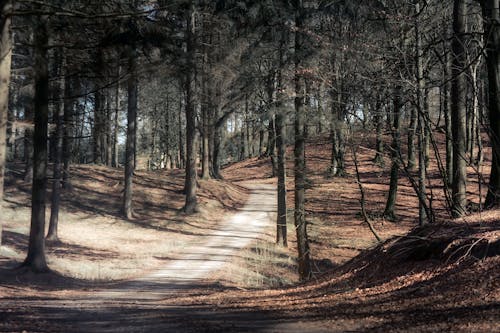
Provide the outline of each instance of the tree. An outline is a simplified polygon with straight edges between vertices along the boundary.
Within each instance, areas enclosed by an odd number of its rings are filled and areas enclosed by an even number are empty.
[[[402,91],[400,83],[396,83],[393,93],[393,121],[391,135],[392,135],[391,154],[391,159],[392,161],[390,175],[390,184],[384,214],[385,217],[394,220],[396,215],[395,212],[396,198],[397,200],[398,183],[400,163],[401,154],[400,131],[400,123],[402,104],[402,99],[401,95]]]
[[[278,178],[277,191],[278,202],[277,223],[277,232],[276,237],[277,243],[283,246],[287,246],[287,216],[286,193],[286,145],[285,116],[283,108],[283,102],[285,86],[284,85],[282,73],[284,66],[284,54],[286,47],[288,44],[287,36],[285,32],[286,27],[282,27],[281,40],[279,50],[279,62],[277,74],[277,88],[276,115],[275,120],[276,136],[277,158],[277,174]]]
[[[455,0],[453,14],[453,30],[454,34],[452,42],[452,54],[451,109],[451,114],[453,145],[452,205],[452,213],[454,217],[459,217],[465,214],[466,208],[466,184],[467,180],[466,163],[466,154],[467,150],[466,143],[466,97],[467,85],[465,69],[466,69],[466,52],[465,48],[466,42],[465,36],[466,32],[467,0]]]
[[[488,94],[489,98],[488,102],[490,126],[491,132],[490,138],[492,142],[492,160],[488,192],[485,205],[490,208],[500,206],[500,54],[499,50],[500,44],[500,11],[499,13],[500,4],[500,0],[481,0],[481,4],[483,15],[486,46],[486,59],[488,78]]]
[[[62,183],[62,170],[63,151],[64,123],[65,104],[64,100],[65,86],[65,81],[63,69],[65,66],[65,59],[64,50],[58,50],[56,56],[56,74],[59,79],[58,84],[57,91],[60,95],[55,108],[53,117],[55,120],[56,125],[55,136],[55,155],[53,167],[53,180],[51,204],[51,210],[47,240],[56,241],[58,240],[58,226],[60,202]]]
[[[133,189],[133,179],[134,171],[136,166],[135,162],[136,142],[137,118],[137,99],[138,99],[136,70],[137,64],[137,52],[134,45],[128,45],[128,66],[129,74],[127,82],[128,99],[127,118],[126,158],[125,159],[125,184],[123,200],[123,210],[124,216],[128,219],[132,219],[133,215],[132,197]]]
[[[297,237],[299,276],[301,280],[306,280],[310,278],[312,273],[311,268],[309,248],[309,242],[307,232],[307,223],[305,215],[305,191],[306,187],[305,144],[304,130],[305,120],[304,100],[305,96],[302,71],[304,70],[302,62],[302,57],[304,38],[304,26],[303,22],[304,18],[304,10],[302,0],[297,0],[295,6],[295,72],[294,76],[295,92],[295,120],[294,124],[295,140],[294,150],[295,194],[295,203],[294,220]]]
[[[48,268],[45,257],[45,216],[47,176],[47,162],[48,116],[49,110],[48,105],[49,87],[47,50],[48,40],[47,16],[43,15],[35,16],[34,23],[35,66],[34,64],[35,80],[34,117],[33,182],[32,183],[32,198],[31,221],[28,248],[28,253],[23,265],[35,272],[46,272]]]
[[[11,9],[11,0],[2,0],[0,3],[0,206],[3,199],[4,187],[4,178],[6,163],[6,156],[7,152],[6,148],[7,122],[8,118],[9,92],[11,69],[12,47],[10,27],[11,21],[10,11]]]
[[[195,60],[196,46],[195,26],[196,22],[196,11],[192,0],[187,14],[186,27],[186,71],[184,80],[185,90],[186,134],[186,156],[185,199],[185,204],[183,209],[185,213],[190,214],[197,212],[198,208],[197,201],[197,178],[196,157],[197,153],[196,146],[196,140],[197,136],[196,129],[196,111],[195,100],[196,92],[195,69],[196,64]]]

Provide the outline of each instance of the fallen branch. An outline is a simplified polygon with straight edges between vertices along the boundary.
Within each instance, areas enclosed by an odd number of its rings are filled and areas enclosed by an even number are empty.
[[[360,202],[361,206],[361,214],[364,220],[364,221],[368,226],[370,230],[380,244],[382,242],[382,240],[376,231],[367,215],[365,207],[365,192],[360,178],[358,165],[358,161],[356,151],[352,146],[352,150],[355,167],[357,183],[361,194]]]

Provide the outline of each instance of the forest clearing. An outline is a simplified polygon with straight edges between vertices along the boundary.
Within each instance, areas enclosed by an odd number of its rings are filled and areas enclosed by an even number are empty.
[[[56,0],[0,0],[0,332],[498,332],[500,323],[500,0],[253,1],[153,0],[70,1]]]

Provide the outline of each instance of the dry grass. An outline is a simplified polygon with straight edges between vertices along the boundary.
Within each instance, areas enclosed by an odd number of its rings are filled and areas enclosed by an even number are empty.
[[[179,170],[158,173],[146,172],[139,172],[136,178],[134,201],[135,208],[134,219],[130,221],[124,220],[120,215],[121,171],[105,167],[84,165],[73,167],[73,191],[65,193],[59,219],[59,234],[60,242],[47,242],[47,260],[51,269],[64,276],[75,279],[96,282],[122,280],[136,277],[165,264],[166,260],[173,257],[187,245],[201,235],[205,235],[221,221],[220,216],[232,213],[246,201],[247,193],[245,189],[225,182],[210,181],[200,181],[200,213],[188,217],[180,211],[183,205],[182,184],[182,174]],[[14,165],[8,174],[7,198],[0,219],[4,230],[0,261],[0,266],[12,267],[22,261],[26,253],[30,219],[29,196],[29,185],[21,180],[19,171],[22,166]],[[46,217],[50,216],[50,209],[46,210]]]

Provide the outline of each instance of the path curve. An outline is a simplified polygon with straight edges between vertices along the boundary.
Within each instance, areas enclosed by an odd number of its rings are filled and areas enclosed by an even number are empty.
[[[234,214],[225,218],[215,231],[182,249],[179,254],[166,265],[138,279],[96,292],[92,296],[102,299],[155,300],[163,298],[175,290],[187,289],[205,283],[212,274],[224,268],[237,253],[254,242],[262,238],[265,229],[274,222],[277,206],[275,185],[270,184],[256,183],[244,185],[251,191],[247,203]]]

